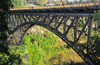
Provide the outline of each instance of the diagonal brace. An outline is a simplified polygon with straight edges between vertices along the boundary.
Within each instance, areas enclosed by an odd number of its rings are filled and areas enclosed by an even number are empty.
[[[73,24],[75,20],[76,16],[71,23],[67,30],[64,34],[65,35],[66,35]]]
[[[55,29],[57,29],[61,24],[64,19],[64,16],[58,25]]]
[[[84,31],[88,23],[89,19],[89,17],[84,26],[77,39],[76,42],[76,44]]]
[[[67,23],[69,18],[71,17],[69,15],[66,21],[66,16],[64,16],[64,26],[63,29],[64,27],[63,31],[65,31],[63,33],[67,32],[66,31],[66,23]]]

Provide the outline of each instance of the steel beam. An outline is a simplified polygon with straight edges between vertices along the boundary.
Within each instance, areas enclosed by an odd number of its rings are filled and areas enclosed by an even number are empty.
[[[92,16],[96,15],[92,13],[69,13],[63,12],[65,13],[16,13],[12,15],[14,16],[10,16],[14,19],[17,19],[16,20],[18,24],[17,24],[15,29],[13,30],[19,31],[17,30],[19,27],[20,31],[20,35],[21,35],[20,37],[22,41],[22,38],[26,32],[26,31],[25,27],[26,28],[30,26],[31,25],[36,24],[36,25],[40,25],[46,27],[46,28],[51,30],[52,31],[60,37],[67,42],[68,42],[69,46],[70,44],[71,46],[84,60],[89,64],[93,65],[93,63],[86,57],[84,53],[79,50],[81,49],[78,49],[76,45],[75,45],[78,41],[84,31],[84,30],[89,22],[88,29],[89,27],[88,31],[88,35],[87,48],[87,53],[88,51],[90,42],[91,28],[91,24]],[[79,18],[84,16],[85,17],[89,17],[85,24],[84,23],[83,28],[80,32],[79,36],[77,38],[78,26],[78,21],[81,19]],[[73,40],[69,40],[66,35],[73,26],[74,30],[74,43]],[[63,34],[60,30],[59,32],[59,28],[62,23],[63,25]],[[67,23],[69,19],[71,22],[70,25],[68,24],[70,26],[67,26]],[[53,22],[55,26],[53,29],[53,26],[49,24],[52,24]],[[71,21],[70,19],[71,17],[73,18]],[[23,20],[26,22],[21,22]],[[66,26],[68,27],[66,31]],[[47,24],[44,22],[47,21]],[[75,23],[75,26],[72,25]],[[14,22],[12,23],[15,23],[15,21],[13,20]],[[29,26],[28,25],[29,24],[30,24]],[[21,30],[20,28],[21,26]],[[25,28],[23,28],[24,26]],[[36,17],[33,17],[34,16]],[[59,21],[61,22],[58,22]]]
[[[67,20],[66,21],[66,16],[64,14],[64,22],[63,29],[64,27],[63,31],[63,35],[66,31],[66,25],[67,27],[66,23],[67,23],[69,18],[71,17],[69,16],[67,16]]]
[[[19,15],[18,14],[31,15],[49,15],[47,14],[52,15],[56,15],[54,14],[58,15],[62,15],[75,16],[95,16],[95,14],[93,13],[13,13],[15,14]]]
[[[84,30],[86,27],[88,23],[89,19],[89,17],[85,24],[78,37],[76,41],[77,43],[79,39],[84,31]]]
[[[75,24],[74,35],[74,44],[76,44],[77,36],[77,27],[79,19],[78,15],[76,18]]]
[[[57,25],[57,15],[55,13],[55,29]]]
[[[89,53],[89,46],[91,42],[90,40],[91,32],[92,21],[92,17],[90,15],[89,20],[88,31],[88,36],[87,47],[87,51],[86,49],[87,53],[88,55]]]
[[[71,23],[67,30],[64,34],[65,35],[68,33],[75,20],[77,18],[75,17]]]
[[[61,24],[64,19],[64,17],[63,17],[56,28],[54,29],[57,29]]]

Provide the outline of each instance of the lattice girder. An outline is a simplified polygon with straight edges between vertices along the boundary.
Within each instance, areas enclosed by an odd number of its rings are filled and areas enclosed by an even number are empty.
[[[12,14],[11,14],[7,17],[9,17],[8,20],[9,25],[8,26],[10,30],[11,28],[11,33],[9,33],[8,41],[13,44],[17,44],[19,45],[21,44],[23,40],[25,35],[29,28],[35,25],[39,25],[44,27],[51,31],[57,35],[63,40],[71,46],[88,64],[94,65],[93,64],[85,55],[86,54],[89,54],[89,52],[88,52],[90,47],[89,44],[90,44],[91,32],[92,14],[89,14],[85,15],[85,13],[80,13],[82,14],[77,13],[73,15],[71,12],[71,14],[69,13],[30,13],[32,14],[28,13],[30,14],[26,13],[14,13]],[[85,35],[83,35],[87,37],[87,44],[84,45],[87,52],[88,53],[86,53],[83,51],[78,50],[80,49],[78,45],[76,44],[79,42],[80,38],[83,34],[87,34]],[[72,36],[69,36],[70,35]]]

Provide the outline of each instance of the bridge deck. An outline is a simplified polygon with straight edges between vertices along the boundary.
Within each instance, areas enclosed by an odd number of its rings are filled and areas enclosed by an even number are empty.
[[[78,12],[83,13],[89,12],[93,13],[93,10],[97,10],[100,9],[100,3],[98,2],[94,2],[96,3],[87,3],[73,4],[68,5],[70,4],[66,5],[62,6],[64,5],[55,6],[47,6],[41,7],[27,8],[19,8],[9,9],[15,13],[17,12],[18,14],[18,12],[23,13],[21,12],[28,13],[30,12],[31,13],[35,12],[33,13],[48,13],[46,12],[51,13],[55,13],[53,12],[58,13],[63,12],[72,13],[70,12],[76,13],[80,13]]]
[[[9,9],[12,10],[21,10],[34,9],[47,9],[60,8],[71,8],[84,7],[92,7],[90,6],[95,7],[100,5],[100,3],[98,2],[93,3],[89,2],[91,3],[82,3],[74,4],[76,3],[72,4],[62,5],[50,6],[46,6],[40,7],[42,6],[37,6],[33,8],[19,8]]]

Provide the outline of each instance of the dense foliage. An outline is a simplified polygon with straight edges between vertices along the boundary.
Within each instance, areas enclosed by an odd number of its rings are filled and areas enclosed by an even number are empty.
[[[95,15],[93,20],[93,24],[95,24],[95,28],[92,30],[95,30],[94,35],[95,36],[91,39],[92,43],[91,46],[93,47],[91,49],[93,50],[91,51],[89,57],[90,55],[90,58],[95,65],[100,65],[100,57],[99,59],[100,55],[100,11],[99,10],[97,11],[93,12],[97,14]]]
[[[57,47],[57,37],[55,37],[55,35],[53,33],[49,34],[48,33],[44,36],[45,35],[37,35],[36,33],[29,36],[28,34],[25,38],[25,44],[27,45],[27,49],[29,54],[29,59],[30,65],[40,65],[38,64],[45,65],[49,65],[49,61],[48,61],[50,58],[50,56],[57,56],[59,50],[60,52],[61,50],[61,48],[57,48],[56,45]]]
[[[69,1],[67,0],[63,0],[63,2],[60,1],[62,0],[55,0],[57,1],[53,0],[48,1],[50,0],[11,0],[13,5],[13,8],[18,8],[27,7],[28,6],[29,8],[30,4],[41,6],[44,5],[48,3],[48,4],[51,3],[55,3],[55,5],[58,5],[63,3],[64,4],[65,4]]]
[[[9,49],[7,39],[7,34],[8,30],[7,23],[8,25],[7,20],[7,15],[9,14],[7,14],[10,8],[11,6],[12,8],[11,0],[0,0],[0,9],[3,11],[0,11],[0,65],[14,65],[12,64],[17,65],[19,65],[21,61],[19,57],[20,56],[13,55],[15,54],[10,54],[8,50]]]
[[[28,1],[26,0],[11,0],[13,5],[13,8],[20,8],[28,4]]]
[[[37,34],[35,33],[30,35],[26,35],[24,40],[23,45],[19,46],[12,46],[14,47],[10,46],[9,52],[12,54],[16,54],[16,55],[20,54],[20,58],[22,59],[22,63],[20,64],[25,65],[50,65],[51,63],[51,65],[56,61],[58,61],[59,63],[59,61],[63,63],[64,62],[60,61],[63,55],[68,57],[72,56],[72,54],[68,55],[66,55],[67,53],[66,49],[67,51],[67,49],[63,47],[63,48],[60,46],[58,46],[58,37],[52,33],[48,32],[45,34],[43,34],[39,35],[41,34]],[[65,59],[63,57],[63,60],[68,59],[65,57]],[[62,46],[64,46],[63,43]]]
[[[37,0],[36,3],[41,6],[42,5],[46,4],[48,1],[49,0]]]
[[[89,0],[82,1],[84,0],[78,0],[80,1],[76,0],[71,1],[67,0],[11,0],[13,5],[13,8],[20,8],[25,7],[29,7],[33,5],[42,6],[42,5],[51,4],[57,5],[66,4],[73,2],[76,3],[81,2],[85,2]],[[97,0],[92,0],[90,1],[95,2]]]
[[[9,9],[12,5],[11,0],[2,0],[4,1],[0,0],[0,9],[7,11],[9,10]]]

